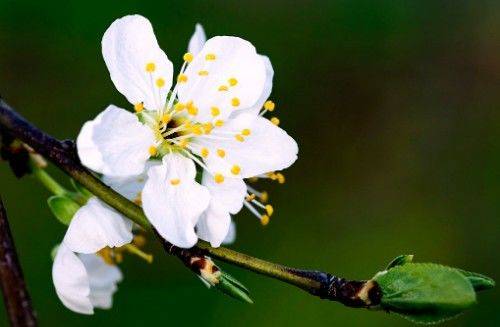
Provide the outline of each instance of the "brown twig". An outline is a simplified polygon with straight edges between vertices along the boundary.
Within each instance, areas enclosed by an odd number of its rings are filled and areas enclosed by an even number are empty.
[[[6,309],[11,326],[37,326],[36,317],[26,285],[18,258],[8,221],[6,210],[0,197],[0,282]]]

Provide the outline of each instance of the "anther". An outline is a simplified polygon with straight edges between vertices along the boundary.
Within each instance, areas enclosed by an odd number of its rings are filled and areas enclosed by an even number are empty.
[[[176,104],[175,104],[174,108],[177,112],[181,111],[185,109],[185,105],[179,102]]]
[[[215,126],[218,127],[222,127],[224,125],[224,121],[222,120],[216,120],[215,122]]]
[[[214,127],[212,123],[205,123],[204,122],[203,127],[205,134],[210,134],[212,130]]]
[[[183,74],[179,74],[177,78],[177,82],[180,83],[185,83],[189,80],[188,79],[187,75]]]
[[[193,54],[189,52],[185,53],[183,56],[183,60],[189,63],[192,62],[192,61],[194,58]]]
[[[272,117],[270,120],[272,124],[276,125],[277,126],[279,125],[280,121],[277,117]]]
[[[210,54],[206,54],[205,59],[208,61],[212,61],[216,59],[216,55],[212,53],[208,53]]]
[[[175,178],[177,179],[172,179],[170,180],[170,184],[174,186],[179,185],[181,181],[179,180],[181,179]]]
[[[214,178],[215,182],[219,184],[223,182],[224,180],[224,176],[222,174],[218,173],[214,175]]]
[[[235,175],[237,175],[241,172],[241,168],[237,165],[233,165],[231,169],[231,173]]]
[[[221,158],[224,158],[226,154],[224,150],[222,149],[217,149],[217,151],[216,151],[218,156]]]
[[[269,100],[264,103],[264,109],[272,112],[275,108],[275,103],[273,101]]]
[[[138,113],[142,111],[143,111],[144,107],[144,106],[143,102],[141,102],[134,105],[134,110]]]
[[[225,85],[221,85],[220,87],[219,85],[218,91],[228,91],[228,87]]]
[[[235,137],[236,140],[240,142],[243,142],[244,141],[244,137],[242,135],[238,134],[236,134]]]
[[[251,130],[249,129],[243,129],[241,132],[242,135],[247,136],[251,134]]]
[[[256,195],[252,193],[252,194],[246,196],[245,199],[248,203],[249,202],[253,201],[256,197]]]
[[[201,156],[205,158],[208,157],[209,154],[209,150],[206,148],[202,148],[201,151]]]
[[[279,184],[284,184],[285,182],[285,176],[281,173],[276,173],[275,176],[276,174],[276,179],[277,179]]]
[[[150,73],[154,72],[156,68],[155,64],[152,62],[146,64],[145,70]]]
[[[199,76],[208,76],[209,72],[206,70],[200,70],[198,73]]]
[[[156,83],[157,87],[162,88],[165,84],[165,80],[162,78],[158,78],[156,81]]]
[[[156,155],[158,152],[156,147],[154,146],[150,146],[148,150],[150,155],[152,156],[156,156]]]
[[[240,101],[239,98],[235,98],[237,97],[231,99],[231,105],[234,107],[238,107],[240,105]]]
[[[194,116],[197,115],[198,111],[198,108],[196,106],[192,105],[188,105],[187,110],[189,114]]]
[[[214,117],[218,116],[220,114],[220,110],[219,108],[214,106],[215,107],[211,107],[211,115]]]
[[[271,216],[272,215],[274,211],[273,207],[269,204],[268,203],[265,207],[265,209],[267,213],[268,216]]]
[[[230,78],[228,81],[228,82],[230,86],[234,86],[237,85],[238,82],[236,78]]]
[[[269,196],[267,192],[265,191],[261,192],[261,193],[259,197],[262,203],[263,201],[264,203],[268,201]]]
[[[268,215],[262,215],[261,218],[261,224],[264,226],[268,225],[270,218]]]

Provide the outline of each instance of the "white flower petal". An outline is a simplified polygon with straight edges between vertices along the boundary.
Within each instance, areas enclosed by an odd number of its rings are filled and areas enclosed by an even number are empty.
[[[251,108],[239,110],[232,113],[230,117],[234,118],[237,114],[248,113],[257,115],[263,107],[264,103],[268,100],[271,93],[273,84],[274,70],[271,63],[270,59],[266,56],[261,55],[265,65],[266,71],[266,79],[262,93],[258,101]]]
[[[211,197],[210,201],[220,207],[232,214],[238,213],[241,209],[247,192],[247,188],[245,182],[239,178],[227,178],[221,183],[216,183],[213,176],[205,171],[202,180],[202,184],[208,188]]]
[[[282,129],[274,125],[268,120],[262,117],[251,114],[242,114],[233,119],[229,120],[224,126],[213,130],[211,135],[217,135],[218,131],[222,135],[226,135],[225,139],[211,139],[199,137],[194,141],[200,146],[197,147],[198,153],[205,146],[209,151],[209,155],[204,160],[211,172],[218,173],[232,177],[236,176],[231,171],[235,165],[241,169],[237,176],[241,178],[246,178],[260,175],[268,172],[281,170],[290,166],[297,159],[298,147],[296,142]],[[240,133],[244,129],[250,129],[250,135],[244,137],[243,143],[239,141],[233,136]],[[223,158],[216,154],[218,149],[224,150],[225,154]]]
[[[167,94],[172,84],[173,66],[166,55],[158,45],[151,23],[145,18],[139,15],[131,15],[115,20],[104,34],[102,41],[102,53],[115,87],[133,104],[144,103],[144,107],[150,110],[155,110],[164,107]],[[154,64],[154,71],[148,72],[145,67],[150,63]],[[160,89],[157,85],[156,81],[161,78],[165,82]]]
[[[188,52],[189,52],[195,56],[201,51],[206,41],[206,36],[202,25],[198,23],[197,23],[195,27],[195,31],[189,41],[188,48]]]
[[[208,206],[210,197],[207,189],[199,184],[195,181],[196,171],[193,161],[177,153],[172,153],[163,157],[163,164],[150,169],[148,173],[148,178],[142,193],[143,208],[147,217],[162,237],[177,246],[185,248],[191,247],[196,243],[197,239],[194,228],[201,214]]]
[[[197,235],[202,239],[206,241],[210,242],[212,247],[219,247],[225,237],[228,233],[230,226],[231,222],[231,218],[229,212],[222,206],[217,202],[211,202],[207,210],[203,214],[198,222],[197,227]]]
[[[227,234],[222,243],[223,244],[233,244],[236,238],[236,225],[234,221],[231,221],[231,223]]]
[[[55,258],[52,270],[52,276],[57,295],[64,305],[71,310],[83,314],[93,314],[93,306],[89,298],[90,290],[90,284],[88,275],[83,263],[73,252],[62,243],[59,247]]]
[[[147,177],[147,171],[152,167],[156,166],[161,165],[161,162],[157,160],[154,160],[146,162],[145,169],[141,174],[133,176],[121,177],[112,176],[104,175],[102,179],[104,183],[123,196],[132,201],[133,201],[139,198],[146,181]]]
[[[116,284],[123,279],[122,274],[119,268],[112,265],[106,264],[102,258],[94,254],[81,254],[79,256],[85,267],[89,278],[90,290],[89,298],[93,306],[102,309],[108,309],[112,307],[112,299],[113,295],[117,290]]]
[[[97,172],[112,176],[124,176],[137,175],[144,171],[144,167],[146,162],[150,156],[149,149],[155,142],[153,131],[148,127],[139,122],[137,116],[123,109],[110,105],[93,120],[85,123],[77,139],[77,148],[79,157],[83,165]]]
[[[218,36],[207,41],[202,50],[189,65],[186,70],[187,82],[179,84],[178,96],[181,103],[187,103],[193,101],[194,106],[198,108],[198,113],[193,119],[200,122],[205,122],[213,120],[211,107],[217,107],[220,112],[217,119],[226,119],[233,111],[251,107],[258,101],[263,91],[266,80],[266,71],[264,62],[251,43],[240,38],[225,36]],[[231,87],[229,80],[235,78],[236,84]],[[227,91],[219,90],[221,86],[227,87]]]
[[[94,253],[107,246],[112,247],[118,247],[131,242],[133,237],[131,232],[132,226],[131,221],[125,218],[113,209],[96,198],[91,198],[84,206],[79,209],[73,218],[69,226],[65,236],[63,242],[68,248],[74,252],[83,253]]]

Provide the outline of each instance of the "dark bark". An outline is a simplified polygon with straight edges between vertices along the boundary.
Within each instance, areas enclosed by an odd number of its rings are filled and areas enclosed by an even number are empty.
[[[35,312],[34,312],[18,258],[14,243],[7,218],[7,213],[0,197],[0,282],[5,306],[11,326],[36,326],[37,324]]]

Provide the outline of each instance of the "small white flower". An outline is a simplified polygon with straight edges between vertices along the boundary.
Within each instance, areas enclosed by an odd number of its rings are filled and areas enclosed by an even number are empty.
[[[112,306],[112,297],[117,288],[116,284],[122,280],[122,274],[116,266],[108,264],[96,253],[107,247],[119,247],[131,242],[133,237],[131,232],[132,223],[114,210],[96,198],[92,198],[78,210],[72,220],[64,238],[57,251],[54,261],[52,272],[52,276],[57,295],[66,307],[76,312],[84,314],[93,314],[93,307],[108,309]]]
[[[122,275],[120,271],[117,267],[108,264],[99,256],[95,254],[75,254],[62,242],[57,251],[52,271],[52,276],[58,297],[67,308],[78,313],[87,314],[93,314],[94,307],[105,309],[111,308],[112,304],[112,297],[117,288],[116,284],[122,280]]]
[[[129,179],[144,173],[149,159],[163,158],[161,166],[150,168],[142,195],[142,203],[147,217],[162,236],[177,246],[188,247],[194,245],[197,239],[195,228],[214,245],[219,245],[228,232],[231,219],[229,215],[237,205],[240,209],[247,194],[244,179],[287,168],[296,160],[298,149],[294,140],[273,121],[266,119],[260,111],[271,91],[273,71],[269,59],[258,54],[252,44],[238,37],[220,36],[205,41],[204,31],[199,24],[189,46],[196,55],[187,52],[175,85],[171,90],[173,75],[172,64],[157,43],[150,22],[142,16],[134,15],[116,20],[104,34],[102,42],[103,55],[113,83],[135,108],[135,114],[111,105],[93,120],[84,125],[77,140],[78,155],[85,166],[110,178]],[[196,171],[194,163],[202,167],[204,183],[200,185],[195,181]],[[213,186],[208,193],[206,179],[211,179]],[[217,185],[225,189],[216,191]],[[210,201],[210,195],[218,200]]]

